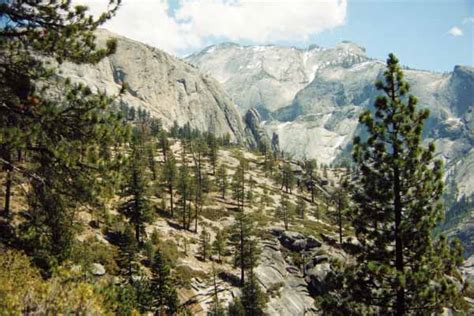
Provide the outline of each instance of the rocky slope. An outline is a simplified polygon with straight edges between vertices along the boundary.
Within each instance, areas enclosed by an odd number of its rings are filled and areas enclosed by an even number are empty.
[[[211,74],[219,80],[236,102],[242,113],[255,106],[264,120],[262,125],[270,137],[274,132],[279,138],[281,149],[299,158],[315,158],[322,163],[330,163],[344,156],[354,135],[358,130],[358,116],[361,111],[370,107],[378,93],[374,87],[374,81],[382,76],[385,62],[368,58],[364,49],[351,42],[343,42],[330,49],[312,46],[306,49],[274,46],[242,46],[227,43],[207,48],[199,53],[190,56],[186,59],[196,65],[203,71]],[[405,74],[412,87],[412,93],[420,99],[420,106],[430,108],[431,116],[426,126],[425,137],[436,142],[439,156],[448,163],[448,173],[459,180],[459,194],[470,196],[474,191],[474,186],[470,185],[474,176],[472,168],[464,167],[473,164],[472,155],[468,154],[473,146],[472,113],[474,105],[474,72],[471,67],[456,66],[452,73],[439,73],[405,68]]]
[[[169,127],[176,121],[180,126],[189,122],[192,128],[196,128],[202,131],[211,131],[218,135],[229,133],[234,141],[241,141],[245,138],[241,118],[233,102],[216,80],[209,76],[201,74],[197,68],[162,51],[132,40],[116,35],[102,29],[97,33],[98,45],[103,44],[107,38],[112,37],[117,38],[118,42],[117,53],[103,60],[97,65],[75,65],[66,63],[62,67],[62,74],[77,82],[81,82],[102,91],[106,91],[111,94],[117,94],[123,82],[128,85],[125,93],[119,100],[133,107],[146,109],[154,116],[162,119],[164,126]]]

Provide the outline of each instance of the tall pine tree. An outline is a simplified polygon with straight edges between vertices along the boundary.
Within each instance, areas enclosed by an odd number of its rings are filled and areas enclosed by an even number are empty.
[[[440,313],[443,307],[456,307],[460,294],[455,285],[456,272],[455,266],[459,261],[459,249],[450,249],[445,238],[434,239],[433,229],[442,216],[443,208],[440,200],[443,189],[442,162],[433,159],[435,149],[433,143],[426,147],[422,146],[422,136],[423,124],[429,114],[428,110],[417,110],[417,98],[409,94],[409,85],[404,79],[403,73],[396,57],[390,53],[384,74],[385,82],[376,82],[376,87],[385,93],[376,99],[374,113],[367,111],[360,116],[360,121],[368,131],[368,140],[355,139],[353,156],[358,168],[358,176],[354,185],[354,207],[352,223],[357,237],[361,244],[361,252],[356,255],[356,263],[345,270],[345,285],[336,305],[339,312],[344,310],[356,314],[391,314],[395,315]]]

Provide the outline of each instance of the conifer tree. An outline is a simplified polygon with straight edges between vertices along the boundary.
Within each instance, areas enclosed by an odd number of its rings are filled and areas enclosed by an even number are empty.
[[[171,150],[167,154],[162,170],[162,179],[165,183],[167,187],[170,198],[170,208],[171,216],[174,217],[174,190],[176,185],[177,179],[178,174],[176,164],[176,160]]]
[[[440,200],[443,189],[442,162],[433,159],[435,149],[432,143],[427,148],[422,145],[423,124],[429,115],[428,110],[417,110],[417,98],[408,94],[409,88],[397,59],[394,55],[390,53],[384,75],[385,82],[376,82],[376,87],[386,95],[376,98],[374,113],[367,111],[360,116],[360,121],[368,130],[368,140],[355,139],[353,156],[358,168],[358,177],[354,186],[354,207],[352,223],[357,237],[361,244],[361,252],[356,255],[356,263],[345,270],[345,284],[337,301],[337,310],[360,314],[391,314],[396,315],[441,313],[443,307],[457,308],[456,303],[462,301],[459,291],[455,286],[456,270],[461,254],[458,248],[450,249],[445,238],[435,239],[433,229],[442,215],[442,206]]]
[[[348,202],[349,204],[348,196],[346,192],[346,185],[343,184],[342,187],[337,188],[334,192],[332,196],[335,208],[335,218],[338,226],[339,242],[342,245],[343,231],[343,226],[348,214],[347,215]]]
[[[264,310],[268,300],[261,288],[255,276],[251,275],[248,280],[245,284],[242,290],[241,303],[245,311],[245,315],[257,316],[261,316],[265,315]]]
[[[53,266],[68,258],[75,240],[75,211],[81,204],[89,206],[99,203],[99,195],[110,178],[106,173],[113,162],[107,150],[100,150],[116,144],[123,135],[120,118],[108,109],[114,98],[101,93],[95,94],[87,87],[81,84],[72,84],[69,80],[55,74],[54,62],[95,63],[114,52],[116,44],[114,40],[108,41],[104,49],[97,49],[93,31],[114,15],[120,1],[111,1],[110,10],[97,18],[88,15],[87,8],[83,6],[73,6],[68,2],[14,1],[1,1],[0,8],[2,23],[0,31],[0,143],[0,163],[7,174],[5,204],[5,213],[9,217],[11,202],[11,190],[16,179],[21,178],[25,185],[32,189],[28,192],[28,211],[32,216],[21,224],[21,245],[26,252],[34,256],[34,261],[48,274]],[[14,159],[17,153],[20,159]]]
[[[212,303],[209,309],[208,314],[210,316],[224,316],[226,315],[225,310],[222,305],[219,299],[218,291],[217,278],[217,272],[213,264],[212,269],[212,276],[213,294],[213,298]]]
[[[222,257],[225,253],[226,245],[226,237],[227,237],[224,231],[220,229],[219,229],[216,234],[215,240],[212,244],[212,250],[214,254],[217,254],[218,258],[218,262],[222,262]]]
[[[281,182],[281,190],[285,189],[286,194],[287,193],[291,193],[296,181],[290,164],[287,160],[283,166],[281,170],[281,174],[280,178]]]
[[[222,195],[222,199],[225,199],[225,195],[227,191],[229,185],[228,181],[227,170],[224,164],[220,164],[217,171],[216,178],[217,186]]]
[[[210,257],[211,253],[210,235],[205,226],[203,228],[200,235],[199,242],[199,250],[200,256],[203,261],[205,261]]]
[[[235,222],[230,229],[229,240],[230,245],[234,248],[234,265],[240,268],[241,276],[241,285],[245,285],[245,271],[253,269],[257,264],[259,252],[256,241],[254,238],[255,228],[249,217],[243,212],[239,212],[235,218]]]
[[[213,133],[209,133],[208,136],[207,140],[208,152],[207,154],[212,167],[212,174],[216,176],[216,172],[218,161],[218,143],[216,138]]]
[[[306,160],[304,164],[306,182],[311,194],[311,202],[314,203],[315,193],[315,184],[314,173],[317,168],[317,161],[313,159],[311,160]]]
[[[289,223],[293,220],[294,210],[294,205],[289,199],[288,195],[286,193],[282,194],[279,207],[277,207],[276,214],[278,218],[283,220],[284,224],[286,230],[288,230]]]
[[[134,235],[134,233],[131,227],[127,225],[127,228],[121,233],[119,238],[118,243],[119,248],[117,261],[121,269],[121,275],[125,276],[130,284],[131,284],[133,280],[132,278],[138,271],[138,262],[137,258],[138,252],[138,244]]]
[[[233,198],[237,201],[237,207],[239,211],[243,211],[245,203],[245,185],[246,181],[245,176],[245,172],[247,168],[247,163],[244,158],[241,158],[238,166],[233,176],[232,181]]]
[[[13,158],[16,153],[29,156],[26,152],[41,155],[56,153],[55,162],[63,167],[75,159],[65,162],[65,157],[60,157],[59,153],[66,154],[66,151],[78,150],[87,141],[91,141],[89,127],[95,125],[99,127],[101,120],[96,120],[96,110],[105,104],[98,101],[95,106],[88,107],[87,101],[94,97],[89,89],[82,86],[63,84],[60,79],[53,78],[53,71],[47,68],[45,57],[50,57],[60,63],[66,60],[76,63],[94,63],[115,51],[116,41],[108,41],[106,49],[97,49],[94,42],[94,30],[113,16],[118,7],[118,1],[110,1],[110,10],[95,19],[87,14],[87,8],[83,6],[74,7],[69,3],[46,3],[35,1],[3,1],[0,5],[0,14],[2,18],[2,26],[0,33],[0,99],[0,162],[7,175],[4,211],[7,216],[10,211],[11,190],[15,178],[14,173],[20,173],[31,181],[42,178],[26,165],[19,166],[19,161]],[[60,101],[45,97],[43,92],[50,87],[49,83],[40,89],[37,85],[38,81],[47,82],[60,86],[68,97]],[[84,123],[85,130],[84,134],[71,132],[79,122]],[[51,131],[56,135],[49,135],[49,123],[54,121],[58,126]],[[56,144],[52,138],[60,136],[61,142]],[[58,144],[63,147],[61,151],[54,150]]]
[[[168,263],[159,250],[155,256],[153,266],[152,264],[151,292],[153,300],[152,304],[156,315],[174,315],[178,310],[178,299],[173,279],[171,275],[170,268]]]
[[[188,222],[187,218],[190,212],[190,208],[189,201],[191,197],[191,179],[189,173],[189,167],[184,163],[179,167],[178,182],[177,187],[180,194],[180,209],[182,220],[182,228],[185,229],[188,227]]]
[[[298,200],[297,207],[296,205],[297,211],[298,213],[302,220],[303,218],[304,220],[305,216],[307,207],[306,208],[306,203],[304,199],[305,198],[299,197]]]

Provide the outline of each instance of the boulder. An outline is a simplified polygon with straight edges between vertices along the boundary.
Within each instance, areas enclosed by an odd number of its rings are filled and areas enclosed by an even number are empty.
[[[106,271],[104,266],[102,264],[98,263],[93,263],[91,266],[91,273],[95,276],[101,276],[105,275]]]
[[[285,231],[280,235],[279,239],[282,245],[290,250],[299,252],[303,251],[307,251],[319,247],[323,244],[315,238],[311,236],[306,237],[306,236],[302,234],[297,232],[293,232]]]

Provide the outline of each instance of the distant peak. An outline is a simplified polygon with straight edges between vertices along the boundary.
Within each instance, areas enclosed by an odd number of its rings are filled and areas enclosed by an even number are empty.
[[[355,52],[355,53],[364,54],[366,53],[366,49],[363,47],[351,41],[345,40],[344,40],[337,45],[336,48],[341,48],[345,50],[349,50]]]

